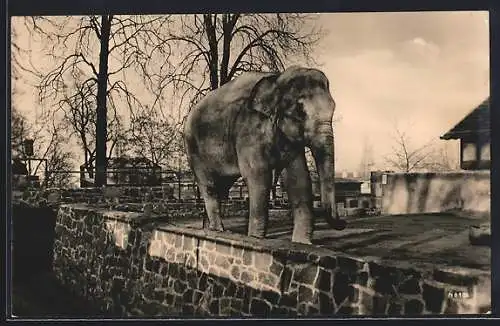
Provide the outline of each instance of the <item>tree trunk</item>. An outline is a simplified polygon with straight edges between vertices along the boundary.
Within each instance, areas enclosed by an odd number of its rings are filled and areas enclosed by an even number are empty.
[[[214,14],[214,22],[212,22],[212,14],[204,14],[204,23],[209,45],[209,58],[210,62],[208,64],[209,69],[210,73],[210,79],[211,89],[213,90],[217,89],[219,85],[219,81],[218,74],[219,74],[218,67],[218,45],[216,32],[215,19],[216,16]]]
[[[112,16],[104,15],[101,18],[101,28],[99,64],[98,89],[97,96],[97,111],[96,134],[96,166],[95,187],[101,187],[106,184],[107,179],[106,175],[107,165],[107,152],[106,148],[107,136],[107,94],[108,72],[109,41]]]
[[[234,26],[233,20],[230,14],[224,14],[223,21],[223,43],[222,58],[220,70],[221,70],[220,75],[220,87],[229,81],[228,71],[229,73],[230,48],[232,37],[232,33]]]

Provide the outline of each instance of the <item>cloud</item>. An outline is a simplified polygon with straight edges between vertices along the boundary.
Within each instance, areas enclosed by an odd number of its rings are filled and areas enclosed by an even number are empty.
[[[399,50],[398,57],[407,62],[411,64],[415,64],[421,66],[429,65],[438,62],[440,54],[440,48],[435,44],[420,37],[415,37],[415,38],[402,42],[399,46]]]
[[[376,159],[380,160],[391,148],[392,122],[397,121],[402,123],[413,122],[408,132],[415,142],[415,146],[420,146],[434,138],[439,142],[439,137],[456,123],[488,94],[488,44],[458,53],[443,52],[439,46],[423,37],[415,36],[393,44],[384,48],[373,48],[361,50],[355,53],[334,56],[325,61],[324,71],[331,80],[332,92],[337,104],[336,112],[343,117],[336,127],[336,144],[339,168],[356,169],[360,159],[359,155],[365,136],[373,143]]]

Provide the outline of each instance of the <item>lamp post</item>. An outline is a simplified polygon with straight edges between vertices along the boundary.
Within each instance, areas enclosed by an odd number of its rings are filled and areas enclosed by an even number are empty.
[[[34,142],[34,140],[32,139],[25,139],[23,143],[24,150],[28,163],[28,173],[30,176],[32,172],[31,165],[31,158],[34,154],[33,146]]]

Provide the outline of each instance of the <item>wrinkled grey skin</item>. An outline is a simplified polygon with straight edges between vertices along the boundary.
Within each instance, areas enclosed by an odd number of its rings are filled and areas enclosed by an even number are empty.
[[[208,220],[204,220],[204,227],[213,230],[224,231],[221,215],[221,200],[227,198],[230,187],[241,175],[247,184],[249,193],[249,216],[248,235],[259,238],[265,237],[267,232],[269,196],[272,183],[272,170],[278,175],[282,170],[294,221],[292,242],[311,243],[314,223],[311,181],[305,158],[305,147],[310,147],[320,176],[322,208],[326,219],[332,226],[335,222],[336,212],[334,186],[334,144],[332,124],[335,103],[329,91],[329,80],[320,70],[298,67],[292,67],[280,73],[247,72],[208,94],[190,111],[185,122],[184,131],[188,159],[205,202]]]

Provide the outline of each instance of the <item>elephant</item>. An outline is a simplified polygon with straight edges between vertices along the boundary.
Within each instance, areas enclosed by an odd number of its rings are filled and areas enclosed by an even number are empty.
[[[339,230],[345,228],[345,220],[340,220],[336,211],[334,180],[334,142],[332,125],[335,103],[329,90],[329,80],[323,72],[317,69],[298,66],[292,66],[281,72],[245,72],[203,97],[187,114],[184,124],[184,139],[187,157],[204,201],[207,215],[203,222],[203,228],[218,231],[224,231],[221,215],[221,201],[226,199],[233,183],[241,176],[247,185],[249,205],[248,236],[264,239],[267,234],[270,191],[272,187],[272,175],[282,174],[294,223],[291,242],[311,244],[314,225],[313,200],[311,179],[305,157],[305,147],[311,148],[320,180],[321,212],[330,227]]]

